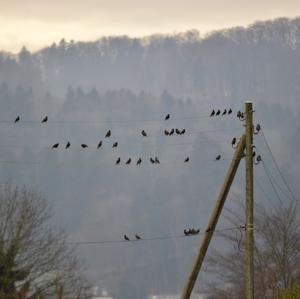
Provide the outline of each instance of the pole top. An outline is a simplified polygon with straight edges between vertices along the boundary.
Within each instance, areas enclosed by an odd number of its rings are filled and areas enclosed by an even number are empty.
[[[253,102],[249,100],[250,101],[246,101],[245,104],[252,104]]]

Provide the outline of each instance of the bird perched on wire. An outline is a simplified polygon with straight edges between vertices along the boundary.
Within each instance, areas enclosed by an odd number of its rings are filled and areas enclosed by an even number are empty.
[[[169,131],[167,130],[165,130],[164,133],[166,136],[169,136]]]
[[[147,137],[147,132],[146,134],[145,130],[142,130],[141,134],[142,132],[142,136]]]
[[[231,144],[233,148],[235,147],[237,139],[235,138],[237,137],[233,137]]]
[[[261,129],[261,125],[259,124],[257,124],[255,128],[255,130],[254,134],[258,134],[259,133]]]
[[[232,113],[232,109],[230,108],[228,111],[228,115],[230,115]]]
[[[187,157],[184,161],[185,163],[189,162],[189,157]]]
[[[217,161],[221,159],[221,155],[217,155],[216,158]]]
[[[261,154],[260,156],[259,154],[256,158],[255,165],[259,164],[262,160]]]
[[[115,164],[117,165],[120,164],[121,160],[121,159],[122,158],[118,157]]]
[[[98,149],[102,146],[102,140],[100,140],[97,146],[97,150]]]
[[[254,151],[253,150],[252,157],[254,158],[256,156],[256,152]]]
[[[184,128],[180,133],[180,135],[184,135],[186,131]]]
[[[17,116],[14,122],[16,123],[20,121],[20,116]]]
[[[215,115],[217,116],[221,114],[221,111],[219,110],[218,109]]]
[[[67,142],[66,147],[65,145],[65,149],[68,149],[70,146],[71,145],[70,142]]]
[[[118,142],[115,142],[112,147],[115,148],[118,146]]]
[[[131,158],[130,158],[126,161],[126,165],[129,165],[131,162]]]
[[[141,240],[141,237],[139,235],[135,234],[136,241],[137,240]]]
[[[42,119],[42,123],[46,123],[48,120],[48,116],[46,116]]]
[[[222,114],[222,116],[223,116],[227,114],[227,110],[225,108]]]
[[[140,157],[137,161],[136,165],[140,165],[142,163],[142,159]]]
[[[210,113],[210,117],[216,116],[215,115],[215,110],[212,110],[211,115]]]
[[[173,127],[169,132],[169,134],[170,136],[174,134],[175,131]]]
[[[156,156],[155,158],[155,162],[156,164],[160,164],[160,162],[158,158]]]
[[[109,138],[111,135],[111,130],[108,130],[105,136],[105,138]]]
[[[180,136],[181,132],[177,127],[175,131],[178,136],[179,134]]]
[[[165,118],[165,120],[171,119],[170,118],[170,114],[167,114]]]
[[[84,148],[88,148],[88,145],[86,144],[81,144],[81,147]]]
[[[129,237],[125,234],[124,237],[125,242],[126,241],[130,241]]]
[[[184,230],[184,234],[185,236],[189,236],[190,235],[189,230],[185,229]]]
[[[52,149],[58,148],[59,147],[59,143],[55,143],[52,147]]]
[[[155,161],[151,156],[150,161],[152,164],[155,164]]]

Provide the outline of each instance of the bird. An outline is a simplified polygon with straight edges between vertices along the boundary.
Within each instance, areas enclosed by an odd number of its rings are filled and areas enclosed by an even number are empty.
[[[184,135],[186,131],[184,128],[180,133],[180,135]]]
[[[184,235],[187,236],[189,235],[189,230],[185,229],[184,230]]]
[[[139,158],[136,164],[136,165],[140,165],[142,163],[142,159],[140,158]]]
[[[200,233],[200,229],[197,229],[195,232],[195,234],[199,234]]]
[[[223,116],[227,114],[227,110],[225,108],[222,114],[222,116]]]
[[[141,240],[141,237],[139,235],[135,234],[135,238],[138,240]]]
[[[171,119],[170,118],[170,114],[167,114],[165,118],[165,120]]]
[[[221,159],[221,155],[217,155],[216,158],[217,161]]]
[[[130,158],[126,161],[126,165],[129,165],[131,162],[131,158]]]
[[[231,143],[232,147],[234,147],[236,143],[236,137],[233,138]]]
[[[65,149],[68,149],[70,146],[71,145],[70,142],[67,142],[66,147],[65,145]]]
[[[175,130],[174,129],[173,127],[169,132],[170,137],[172,135],[173,135]]]
[[[126,234],[124,236],[125,241],[130,241],[130,240]]]
[[[42,123],[46,123],[48,120],[48,116],[45,116],[42,121]]]
[[[230,115],[232,113],[232,109],[230,108],[228,111],[228,115]]]
[[[158,158],[156,156],[155,158],[155,162],[156,164],[160,164],[160,162]]]
[[[261,129],[261,125],[259,124],[256,125],[256,130],[255,134],[258,134],[259,133]]]
[[[146,134],[145,130],[142,130],[141,134],[142,132],[142,136],[147,137],[147,132]]]
[[[256,152],[254,151],[253,150],[252,157],[254,158],[256,156]]]
[[[167,137],[169,135],[169,131],[167,130],[165,130],[164,133]]]
[[[151,156],[150,161],[153,165],[155,162],[155,161]]]
[[[220,115],[221,111],[219,109],[216,113],[216,116]]]
[[[88,145],[86,144],[81,144],[81,147],[84,148],[88,148]]]
[[[256,158],[256,162],[255,163],[256,165],[259,164],[260,161],[261,163],[262,159],[261,155],[258,155]]]
[[[240,110],[237,112],[237,117],[240,118],[242,114]]]
[[[118,142],[115,142],[112,147],[115,148],[118,146]]]
[[[121,159],[122,158],[118,157],[115,164],[117,165],[120,164],[121,160]]]
[[[181,132],[177,127],[175,131],[178,136],[179,134],[180,136]]]
[[[20,121],[20,116],[17,116],[14,122],[16,123]]]
[[[98,149],[102,146],[102,140],[100,140],[97,146],[97,150]]]
[[[187,157],[184,161],[185,163],[189,162],[189,157]]]
[[[109,138],[111,135],[111,130],[108,130],[105,136],[105,138]]]
[[[60,143],[55,143],[52,147],[52,149],[58,148],[59,144]]]
[[[215,110],[212,110],[211,115],[210,113],[210,117],[213,117],[215,114]]]

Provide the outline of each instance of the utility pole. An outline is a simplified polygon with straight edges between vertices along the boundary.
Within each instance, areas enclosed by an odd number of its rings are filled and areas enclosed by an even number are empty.
[[[193,266],[193,268],[189,277],[186,285],[181,296],[181,299],[189,299],[196,281],[208,248],[219,218],[232,183],[237,170],[245,148],[246,143],[246,139],[245,135],[242,135],[239,142],[230,165],[227,173],[222,187],[219,194],[213,211],[210,217],[208,225],[203,239],[197,256]]]
[[[246,299],[254,299],[254,238],[253,215],[253,107],[252,102],[245,102],[245,116],[246,126],[245,130],[246,136],[246,212],[246,246],[245,269],[245,283]]]

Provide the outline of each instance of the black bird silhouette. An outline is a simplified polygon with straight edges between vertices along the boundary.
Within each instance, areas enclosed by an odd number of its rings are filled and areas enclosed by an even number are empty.
[[[112,147],[115,148],[118,146],[118,142],[115,142]]]
[[[135,238],[138,240],[141,240],[141,237],[139,235],[135,234]]]
[[[222,114],[223,116],[227,114],[227,110],[225,108]]]
[[[20,121],[20,116],[17,116],[14,122],[16,123]]]
[[[81,147],[84,148],[88,148],[88,145],[86,144],[81,144]]]
[[[142,136],[147,137],[147,132],[146,134],[145,130],[142,130],[141,134],[142,132]]]
[[[213,117],[215,114],[215,110],[212,110],[211,115],[210,113],[210,117]]]
[[[240,118],[242,114],[240,110],[237,112],[237,117]]]
[[[122,158],[118,157],[115,164],[120,164],[121,160],[121,159]]]
[[[97,150],[98,149],[102,146],[102,140],[100,140],[97,146]]]
[[[42,123],[46,123],[48,120],[48,116],[45,116],[42,121]]]
[[[65,145],[65,149],[68,149],[70,146],[71,145],[70,142],[67,142],[66,147]]]
[[[125,241],[130,241],[130,240],[126,234],[124,236]]]
[[[173,127],[169,132],[169,134],[170,136],[174,134],[175,131]]]
[[[126,161],[126,165],[129,165],[131,162],[131,158],[130,158]]]
[[[189,230],[185,229],[184,230],[184,235],[187,236],[189,235]]]
[[[140,158],[139,158],[136,164],[136,165],[140,165],[142,163],[142,159]]]
[[[52,149],[57,148],[58,148],[59,144],[60,143],[57,143],[53,145],[52,148]]]
[[[219,109],[216,113],[216,116],[220,115],[221,111]]]
[[[230,115],[232,113],[232,109],[230,108],[228,111],[228,115]]]
[[[254,151],[253,150],[252,157],[254,158],[256,156],[256,152]]]
[[[231,144],[233,148],[236,144],[236,138],[235,136],[232,140]]]
[[[216,158],[216,160],[220,160],[221,159],[221,155],[217,155]]]
[[[199,234],[200,233],[200,229],[197,229],[195,232],[195,234]]]
[[[186,131],[184,128],[180,133],[180,135],[184,135]]]
[[[256,158],[255,164],[257,165],[258,164],[262,161],[262,159],[261,155],[258,155]]]
[[[170,114],[167,114],[165,118],[165,120],[171,119],[170,118]]]
[[[105,138],[109,138],[111,135],[111,130],[108,130],[107,134],[106,132]]]
[[[155,162],[155,161],[151,156],[150,161],[153,165]]]
[[[179,134],[180,136],[181,132],[177,127],[175,131],[178,136]]]
[[[167,137],[169,135],[169,131],[167,130],[165,130],[164,133]]]
[[[160,162],[158,158],[156,156],[155,158],[155,162],[156,164],[160,164]]]
[[[254,134],[258,134],[259,133],[261,129],[261,125],[259,124],[257,124],[255,128],[255,130]]]
[[[189,157],[187,157],[184,161],[185,163],[189,162]]]

